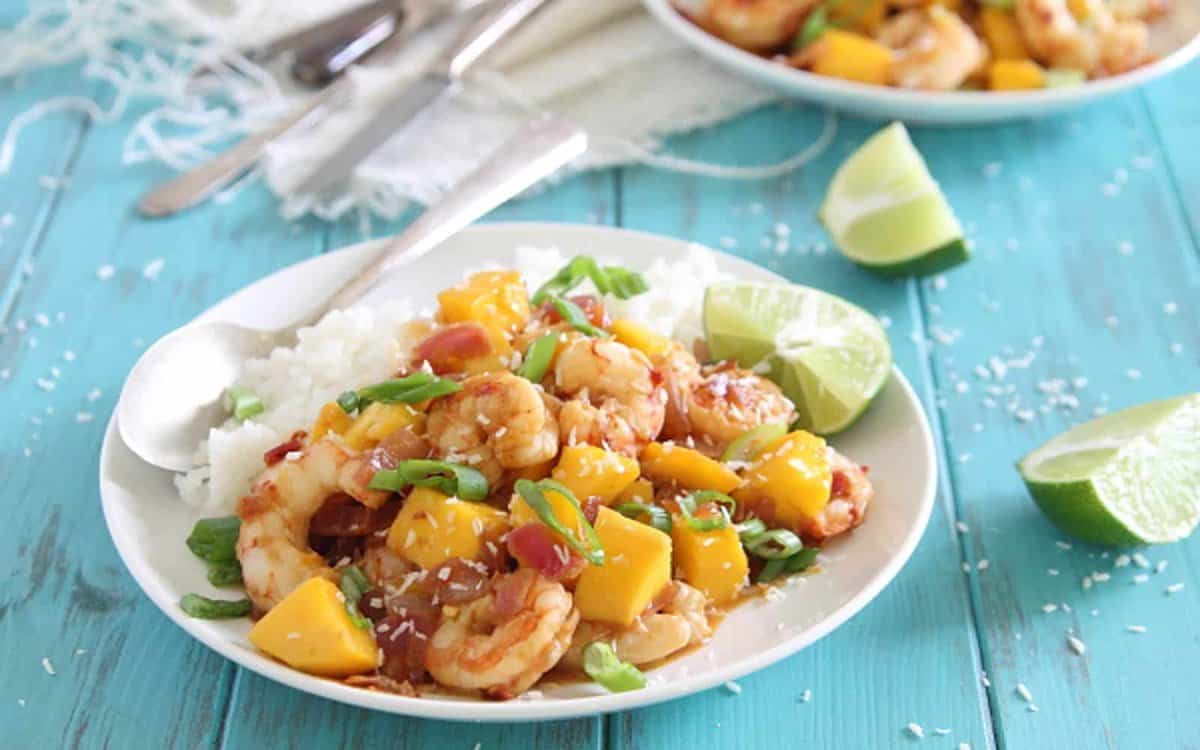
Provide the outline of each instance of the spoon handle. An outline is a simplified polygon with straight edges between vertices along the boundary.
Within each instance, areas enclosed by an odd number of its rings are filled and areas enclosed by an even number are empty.
[[[538,182],[586,151],[587,135],[582,129],[563,119],[551,116],[537,119],[525,125],[484,163],[420,216],[402,232],[387,243],[372,262],[331,297],[317,313],[317,318],[330,310],[348,307],[375,285],[387,272],[420,258],[464,227]]]

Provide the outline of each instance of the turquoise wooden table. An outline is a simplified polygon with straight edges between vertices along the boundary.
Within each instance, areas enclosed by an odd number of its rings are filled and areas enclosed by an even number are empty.
[[[1012,465],[1018,456],[1071,424],[1100,411],[1200,389],[1200,150],[1200,65],[1167,80],[1093,108],[1043,121],[964,129],[914,129],[914,137],[974,241],[976,256],[967,266],[925,281],[885,281],[853,267],[830,248],[813,215],[836,164],[880,124],[843,118],[836,142],[818,161],[791,177],[760,183],[729,183],[632,168],[583,175],[496,212],[489,220],[530,219],[603,223],[694,239],[851,298],[888,321],[898,363],[922,394],[941,447],[942,483],[932,522],[911,562],[879,598],[844,627],[798,655],[742,681],[740,695],[724,689],[625,714],[541,724],[455,725],[369,713],[283,688],[226,662],[176,628],[143,596],[118,559],[101,518],[96,476],[98,444],[125,374],[145,345],[241,286],[283,266],[362,238],[360,224],[285,223],[262,190],[165,221],[147,222],[134,215],[133,200],[164,170],[119,165],[122,125],[99,127],[70,116],[53,117],[27,132],[12,172],[0,178],[0,380],[2,511],[7,542],[0,545],[0,747],[223,748],[264,747],[429,748],[948,748],[1200,748],[1200,704],[1191,685],[1200,666],[1199,544],[1194,540],[1125,557],[1067,541],[1033,508]],[[792,153],[818,133],[822,116],[799,106],[780,106],[670,143],[675,153],[729,163],[760,164]],[[68,71],[0,85],[0,125],[49,93],[91,93]],[[373,236],[398,228],[375,223]]]

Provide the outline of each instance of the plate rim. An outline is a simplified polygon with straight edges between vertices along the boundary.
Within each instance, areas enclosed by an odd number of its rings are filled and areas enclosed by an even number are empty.
[[[99,456],[98,480],[105,526],[123,565],[149,600],[188,635],[235,664],[265,678],[312,695],[363,708],[418,718],[467,722],[543,721],[592,716],[645,707],[696,694],[762,669],[791,656],[839,628],[873,601],[908,563],[928,526],[939,484],[938,456],[928,415],[914,388],[897,366],[892,366],[892,378],[906,399],[916,405],[921,444],[926,457],[926,478],[914,523],[890,560],[851,598],[812,627],[753,656],[694,676],[656,685],[652,689],[549,701],[432,701],[357,688],[297,671],[193,625],[176,604],[156,594],[156,585],[150,580],[151,568],[133,559],[133,547],[126,548],[128,533],[115,527],[116,499],[106,491],[106,471],[113,446],[120,440],[115,409],[107,422]],[[525,221],[478,224],[461,231],[470,234],[541,231],[616,234],[687,248],[697,247],[758,270],[782,282],[793,283],[782,276],[743,258],[695,242],[639,230],[564,222]],[[292,263],[246,285],[211,305],[190,321],[163,336],[214,316],[221,308],[281,275],[334,254],[365,252],[367,247],[385,241],[386,237],[350,245]]]
[[[827,103],[829,98],[858,98],[878,111],[885,109],[895,112],[921,107],[931,108],[929,123],[980,123],[1021,118],[1075,106],[1146,84],[1170,73],[1200,56],[1200,31],[1178,48],[1151,63],[1122,74],[1091,81],[1078,86],[1053,89],[996,92],[966,91],[943,92],[906,90],[837,79],[775,64],[708,33],[687,19],[667,0],[641,0],[643,6],[661,25],[702,55],[746,77],[767,83],[777,90]],[[962,116],[947,115],[952,110],[973,110]],[[910,119],[895,114],[895,119]]]

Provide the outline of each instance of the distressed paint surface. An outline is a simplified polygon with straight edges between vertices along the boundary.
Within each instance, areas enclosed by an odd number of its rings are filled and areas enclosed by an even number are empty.
[[[1200,747],[1200,715],[1185,685],[1200,665],[1195,541],[1144,552],[1151,562],[1168,561],[1163,573],[1113,565],[1114,555],[1063,541],[1029,501],[1011,464],[1017,457],[1097,408],[1111,408],[1200,389],[1200,156],[1193,145],[1200,128],[1200,67],[1194,66],[1146,90],[1051,120],[983,128],[914,130],[914,137],[976,244],[976,258],[940,280],[885,282],[858,270],[830,249],[812,215],[838,162],[880,124],[845,119],[832,149],[790,178],[733,184],[633,168],[578,177],[497,211],[489,220],[526,219],[606,223],[693,239],[764,264],[798,282],[825,287],[888,319],[898,362],[923,397],[940,442],[945,473],[933,520],[910,565],[868,609],[812,648],[742,681],[740,695],[721,689],[629,714],[532,725],[464,725],[396,718],[315,699],[235,668],[180,632],[144,598],[122,566],[104,529],[95,482],[98,442],[123,378],[143,346],[233,291],[271,271],[333,247],[393,231],[403,223],[284,224],[261,189],[166,221],[147,223],[133,215],[133,199],[163,171],[119,166],[121,127],[95,127],[63,114],[27,131],[14,169],[0,180],[0,361],[0,394],[9,426],[0,437],[1,506],[11,537],[0,549],[0,710],[6,747],[345,747],[470,748],[908,747],[907,723],[921,723],[934,747]],[[766,163],[799,149],[820,129],[820,116],[798,105],[760,112],[704,133],[672,139],[676,153],[731,164]],[[48,93],[78,92],[67,74],[50,74],[0,91],[0,124]],[[1039,411],[1057,378],[1081,406]],[[973,371],[994,356],[1007,365],[1004,380],[983,380]],[[1084,591],[1080,582],[1095,571],[1112,577]],[[1083,656],[1067,648],[1068,631],[1087,644]],[[1016,692],[1018,682],[1033,692],[1036,714]],[[155,281],[143,273],[159,257],[165,262]],[[1016,411],[1033,410],[1027,423],[1005,409],[1017,397]],[[95,275],[104,264],[116,270],[106,282]],[[1164,587],[1178,581],[1187,587],[1170,597]]]

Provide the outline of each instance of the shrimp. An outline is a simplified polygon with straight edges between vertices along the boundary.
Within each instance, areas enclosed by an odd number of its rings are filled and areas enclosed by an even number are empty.
[[[894,52],[892,75],[894,84],[903,88],[939,90],[956,89],[983,64],[987,56],[987,49],[972,29],[961,17],[939,5],[904,11],[885,22],[878,32],[877,40]]]
[[[713,634],[706,613],[707,601],[702,592],[680,581],[671,581],[660,596],[656,610],[641,616],[626,628],[615,628],[611,625],[590,621],[581,622],[562,661],[563,666],[576,669],[582,668],[584,650],[588,644],[597,641],[609,642],[620,660],[639,665],[659,661],[689,646],[701,643]]]
[[[819,542],[854,528],[863,522],[867,508],[874,495],[874,489],[864,469],[830,447],[828,453],[833,479],[830,500],[822,511],[797,529],[806,540]]]
[[[655,361],[664,375],[668,397],[663,436],[673,440],[682,441],[692,438],[710,452],[720,453],[726,445],[748,430],[767,423],[790,424],[796,417],[794,406],[773,382],[729,362],[703,367],[682,346],[675,344]]]
[[[554,384],[559,393],[570,399],[564,403],[559,418],[559,430],[569,441],[603,446],[612,451],[635,456],[643,445],[656,438],[662,428],[665,412],[666,394],[661,385],[661,377],[643,353],[612,340],[596,338],[578,338],[567,341],[558,354],[554,374]]]
[[[794,37],[809,10],[816,5],[817,0],[709,0],[696,20],[717,36],[739,47],[750,50],[766,51],[783,46]]]
[[[1145,61],[1148,32],[1145,24],[1138,20],[1117,20],[1107,5],[1100,0],[1080,0],[1075,5],[1081,5],[1086,17],[1080,19],[1072,11],[1072,3],[1067,0],[1016,0],[1014,10],[1023,37],[1036,58],[1052,67],[1077,69],[1091,74],[1118,73],[1132,69]]]
[[[549,580],[528,568],[497,578],[490,593],[463,606],[454,614],[445,618],[431,638],[425,661],[426,670],[441,684],[457,688],[483,690],[488,697],[506,700],[524,692],[559,661],[571,640],[579,621],[579,611],[573,607],[573,597],[558,583]]]
[[[463,390],[433,403],[427,419],[427,434],[436,454],[442,458],[471,465],[483,472],[491,484],[495,484],[507,469],[517,469],[536,465],[552,459],[557,454],[559,434],[556,416],[557,402],[525,379],[508,372],[490,372],[472,376],[463,381]]]
[[[361,479],[364,464],[370,460],[368,456],[356,454],[331,439],[324,439],[308,447],[296,460],[282,461],[268,468],[253,487],[250,494],[240,499],[237,512],[242,521],[237,544],[237,556],[241,564],[246,591],[258,611],[267,612],[302,583],[312,577],[334,577],[335,573],[307,542],[310,520],[331,495],[342,491],[360,501],[371,498]]]

